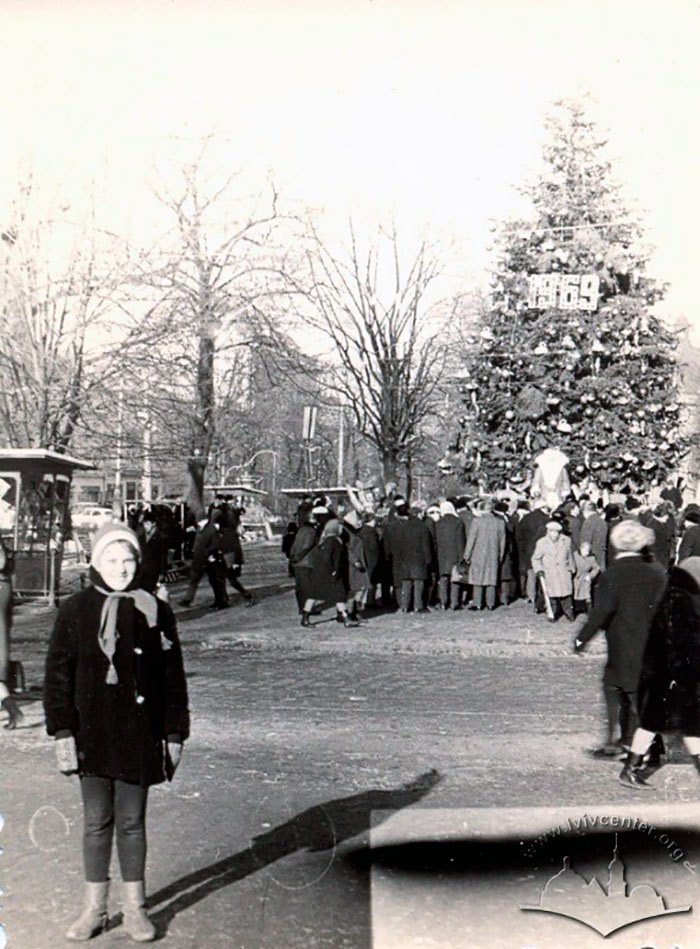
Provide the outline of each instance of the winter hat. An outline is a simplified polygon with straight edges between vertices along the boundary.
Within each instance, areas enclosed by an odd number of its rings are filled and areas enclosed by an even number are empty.
[[[330,512],[327,507],[323,505],[320,505],[312,507],[311,514],[316,515],[326,515]]]
[[[561,532],[563,528],[560,522],[556,520],[549,520],[546,525],[546,529],[549,530],[553,529],[557,531],[557,532]]]
[[[456,516],[456,511],[453,504],[449,501],[445,500],[445,501],[440,502],[439,509],[441,515],[452,515]]]
[[[141,552],[138,537],[124,522],[114,521],[105,524],[96,531],[92,543],[92,551],[89,565],[99,572],[99,563],[107,546],[116,541],[121,541],[129,544],[134,550],[138,562],[141,558]]]
[[[655,536],[653,530],[632,519],[625,519],[611,529],[609,538],[610,544],[620,552],[638,552],[654,543]]]

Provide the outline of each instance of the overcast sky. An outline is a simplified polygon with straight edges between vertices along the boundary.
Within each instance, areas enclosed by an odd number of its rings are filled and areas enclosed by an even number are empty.
[[[610,131],[611,148],[628,191],[644,211],[650,240],[655,244],[654,275],[672,284],[664,309],[672,316],[686,315],[700,329],[697,304],[700,137],[696,130],[700,104],[700,6],[693,0],[585,0],[422,0],[328,0],[314,3],[303,0],[160,0],[80,2],[73,0],[0,0],[0,51],[5,74],[0,109],[2,190],[7,201],[18,160],[31,158],[37,175],[77,195],[96,177],[105,217],[145,235],[150,223],[145,196],[154,169],[205,132],[217,131],[222,165],[240,169],[256,183],[271,171],[287,196],[324,209],[332,220],[394,214],[404,228],[457,237],[465,273],[479,280],[488,264],[489,220],[513,212],[518,202],[512,189],[536,169],[543,133],[541,119],[554,99],[590,91],[596,100],[595,115]]]

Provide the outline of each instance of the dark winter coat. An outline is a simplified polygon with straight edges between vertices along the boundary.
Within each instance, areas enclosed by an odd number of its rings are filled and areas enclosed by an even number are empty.
[[[675,567],[671,572],[667,589],[654,618],[644,654],[638,694],[641,726],[651,731],[664,733],[675,732],[684,735],[700,737],[700,589],[696,581],[683,570]]]
[[[693,556],[700,556],[700,525],[692,525],[686,529],[682,536],[681,542],[679,547],[678,558],[679,562],[688,557]]]
[[[381,572],[382,566],[381,562],[383,556],[379,534],[375,527],[365,524],[359,529],[358,534],[362,543],[363,547],[369,580],[372,585],[381,582]]]
[[[581,526],[579,546],[585,542],[590,543],[591,553],[595,558],[600,568],[604,570],[606,566],[606,558],[608,534],[608,526],[604,519],[596,513],[593,513],[584,519]]]
[[[221,536],[220,543],[222,554],[227,555],[227,562],[242,566],[244,562],[244,557],[240,534],[240,512],[236,509],[227,507],[224,511],[225,518],[221,530]]]
[[[451,574],[453,567],[462,560],[466,541],[466,535],[464,523],[458,516],[451,514],[445,514],[434,525],[437,551],[438,571],[439,575],[444,576]]]
[[[500,567],[499,578],[499,582],[512,582],[518,578],[518,565],[517,546],[515,540],[515,525],[511,519],[504,513],[497,512],[496,516],[503,520],[505,527],[505,547]]]
[[[539,508],[524,515],[515,528],[516,536],[516,543],[518,548],[519,570],[524,574],[531,569],[531,560],[537,541],[546,534],[546,523],[550,520],[550,516]]]
[[[348,583],[350,595],[357,593],[369,587],[369,579],[363,544],[356,530],[346,524],[344,528],[347,539],[348,575]]]
[[[45,668],[44,703],[47,730],[50,736],[66,730],[75,737],[81,774],[109,777],[145,787],[164,781],[164,743],[167,739],[184,741],[190,735],[186,683],[173,613],[167,604],[158,601],[157,627],[149,628],[145,618],[129,599],[120,599],[117,618],[118,635],[114,660],[119,683],[107,685],[108,660],[100,648],[97,638],[105,595],[91,587],[71,596],[59,611],[49,645]]]
[[[339,537],[330,536],[313,548],[309,555],[309,562],[310,566],[307,597],[322,602],[326,605],[338,604],[346,601],[348,594],[348,552],[345,544]]]
[[[652,514],[648,514],[641,519],[643,524],[654,531],[655,538],[652,549],[655,558],[666,570],[675,558],[676,525],[671,515],[664,515],[661,519]]]
[[[577,637],[584,643],[591,639],[598,630],[605,630],[608,649],[608,658],[604,673],[604,682],[634,692],[638,686],[644,652],[655,611],[663,594],[666,582],[666,574],[660,564],[645,562],[640,555],[620,556],[600,577],[594,607]]]
[[[505,549],[505,525],[502,519],[491,513],[485,513],[475,518],[469,531],[464,552],[464,560],[469,562],[467,581],[471,584],[485,586],[497,585],[499,572]]]
[[[150,536],[146,535],[145,529],[141,526],[137,533],[141,550],[141,562],[139,568],[139,585],[144,589],[150,592],[155,592],[159,579],[167,571],[168,549],[166,539],[157,526]]]
[[[429,529],[425,523],[417,517],[410,516],[406,518],[398,517],[387,525],[384,535],[384,549],[391,562],[393,579],[395,585],[405,580],[428,580],[432,558],[432,543]]]
[[[221,554],[221,535],[217,526],[209,521],[202,529],[197,532],[193,546],[191,568],[193,573],[201,575],[205,570],[210,557],[216,557]]]
[[[309,554],[316,544],[318,536],[316,528],[308,523],[299,527],[293,542],[289,555],[290,563],[294,569],[306,567],[310,567],[309,558]]]

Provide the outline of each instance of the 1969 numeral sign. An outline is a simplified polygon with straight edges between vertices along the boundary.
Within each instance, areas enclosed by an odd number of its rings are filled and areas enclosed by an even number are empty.
[[[582,309],[597,310],[599,290],[599,277],[594,274],[581,275],[551,273],[530,275],[528,307],[535,309],[557,308],[567,310]]]

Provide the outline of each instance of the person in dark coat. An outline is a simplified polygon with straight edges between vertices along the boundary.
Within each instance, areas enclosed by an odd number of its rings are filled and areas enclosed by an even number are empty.
[[[156,523],[155,516],[151,510],[146,510],[141,517],[141,522],[136,532],[139,539],[141,550],[141,561],[139,571],[140,587],[154,594],[158,586],[162,581],[167,570],[168,556],[167,540]]]
[[[426,510],[424,522],[428,528],[431,536],[432,556],[425,598],[425,606],[443,609],[439,596],[439,573],[436,526],[441,517],[439,504],[430,504]]]
[[[642,518],[642,523],[653,530],[655,537],[652,549],[655,558],[667,571],[675,559],[676,531],[675,521],[668,507],[667,502],[663,501],[654,507],[651,513],[647,512]]]
[[[532,557],[537,541],[546,534],[546,525],[550,519],[549,510],[543,501],[539,499],[533,503],[533,510],[524,515],[516,527],[516,541],[519,551],[520,572],[525,574],[525,591],[529,602],[533,604],[534,612],[541,612],[544,608],[542,597],[532,566]]]
[[[172,777],[189,733],[187,687],[174,617],[168,605],[140,588],[137,571],[140,554],[139,538],[124,524],[115,522],[98,529],[93,542],[89,587],[73,595],[61,606],[50,641],[45,667],[44,706],[47,732],[54,737],[58,767],[65,774],[79,774],[84,810],[83,852],[86,887],[84,910],[65,935],[69,940],[86,941],[106,928],[110,861],[115,828],[123,889],[123,923],[134,941],[151,941],[156,931],[145,913],[144,877],[146,853],[146,806],[149,787]]]
[[[225,580],[225,564],[221,548],[221,526],[223,522],[223,513],[214,507],[210,512],[208,518],[199,522],[192,553],[192,559],[190,567],[190,581],[184,598],[180,601],[182,606],[190,606],[194,600],[201,579],[206,574],[214,595],[214,604],[210,609],[214,611],[225,609],[228,605]]]
[[[439,593],[441,606],[445,611],[451,607],[454,611],[461,609],[461,579],[457,572],[457,565],[462,562],[466,540],[464,523],[457,515],[453,504],[447,500],[440,503],[440,518],[434,524],[437,555],[437,570],[439,578]]]
[[[637,693],[643,657],[653,617],[666,585],[666,572],[657,562],[645,560],[643,553],[653,542],[653,532],[633,520],[624,520],[613,528],[611,540],[618,553],[614,562],[601,576],[597,599],[585,623],[579,631],[575,641],[575,650],[581,652],[589,640],[600,630],[606,631],[608,657],[603,676],[603,689],[607,711],[607,736],[604,744],[589,753],[594,757],[607,757],[619,754],[622,746],[629,747],[638,722]]]
[[[363,543],[359,535],[359,531],[362,525],[362,516],[354,509],[345,514],[342,524],[343,530],[343,538],[347,546],[348,569],[348,593],[346,605],[348,614],[352,620],[360,621],[360,615],[365,608],[369,589],[369,581],[368,566],[365,556]]]
[[[244,557],[241,539],[241,518],[246,509],[234,506],[227,498],[227,502],[222,507],[221,540],[220,544],[225,566],[225,577],[231,585],[242,597],[247,607],[253,606],[256,601],[254,595],[244,587],[240,579],[244,562]]]
[[[356,627],[360,624],[349,617],[346,604],[349,590],[348,572],[349,568],[347,546],[343,539],[343,527],[337,519],[331,519],[325,524],[318,544],[309,552],[310,574],[308,584],[308,594],[304,605],[301,624],[306,627],[310,626],[310,616],[316,606],[326,607],[335,603],[336,611],[336,620],[343,623],[346,627]]]
[[[425,523],[420,519],[410,515],[408,505],[403,504],[396,507],[396,517],[385,531],[384,539],[385,551],[391,560],[394,584],[400,591],[400,607],[403,612],[408,612],[412,608],[418,612],[427,612],[428,608],[424,606],[424,596],[433,554],[430,532]]]
[[[282,538],[281,551],[288,561],[288,571],[290,576],[294,577],[293,569],[290,560],[290,556],[292,548],[296,535],[298,529],[298,525],[296,521],[291,521],[287,523],[287,528]]]
[[[508,514],[508,502],[499,500],[494,506],[494,515],[502,519],[505,525],[505,547],[503,557],[500,565],[498,585],[500,602],[508,607],[517,597],[518,577],[517,554],[517,545],[515,539],[515,524]]]
[[[635,732],[628,757],[620,776],[621,783],[635,789],[647,789],[645,756],[657,734],[680,734],[700,773],[700,556],[683,559],[671,572],[663,599],[654,617],[643,657],[638,693],[638,700],[640,725]]]
[[[318,529],[314,516],[309,513],[305,515],[296,533],[290,552],[289,562],[295,581],[295,594],[300,614],[303,614],[304,604],[309,597],[309,590],[311,574],[311,565],[310,554],[318,540]]]
[[[595,558],[601,570],[605,570],[607,554],[608,534],[608,527],[604,519],[598,512],[598,508],[594,502],[588,500],[583,503],[581,508],[583,520],[581,527],[579,545],[584,542],[589,544],[592,554]]]
[[[357,532],[362,544],[368,577],[368,589],[366,606],[373,606],[375,601],[376,588],[381,582],[383,571],[383,552],[374,514],[366,511],[362,516],[362,525]]]
[[[679,562],[690,557],[696,557],[700,556],[700,509],[687,510],[684,516],[684,527],[678,552],[678,558]]]

